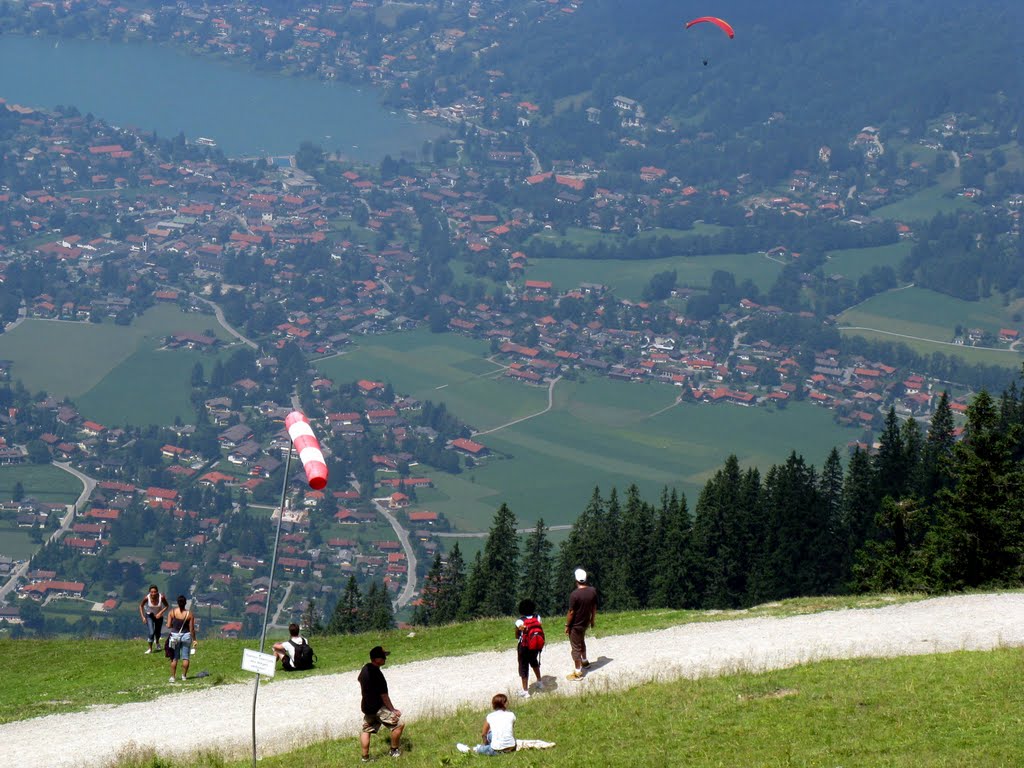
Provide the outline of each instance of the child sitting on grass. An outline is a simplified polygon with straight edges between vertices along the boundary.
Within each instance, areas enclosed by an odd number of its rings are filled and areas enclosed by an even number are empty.
[[[497,693],[492,698],[492,712],[487,715],[482,730],[482,743],[472,748],[462,743],[456,744],[456,748],[463,753],[475,752],[477,754],[491,756],[515,752],[519,749],[544,749],[554,747],[555,743],[536,740],[517,740],[514,735],[515,714],[507,710],[508,698],[504,693]]]

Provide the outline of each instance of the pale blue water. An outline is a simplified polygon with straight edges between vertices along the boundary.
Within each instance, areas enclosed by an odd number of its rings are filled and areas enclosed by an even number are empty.
[[[169,137],[183,131],[190,140],[201,136],[213,138],[228,156],[293,154],[303,140],[311,140],[329,152],[338,151],[355,159],[377,162],[387,154],[397,157],[408,151],[418,157],[424,141],[441,135],[440,127],[417,121],[379,106],[374,90],[337,83],[270,75],[248,70],[244,63],[230,64],[157,45],[104,42],[0,35],[0,96],[10,102],[47,108],[68,104],[116,125],[152,130]]]

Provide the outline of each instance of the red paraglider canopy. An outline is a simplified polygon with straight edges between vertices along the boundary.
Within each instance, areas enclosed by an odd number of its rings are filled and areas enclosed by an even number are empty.
[[[716,25],[726,33],[731,40],[735,35],[733,27],[727,22],[720,18],[708,16],[704,16],[692,20],[686,23],[685,28],[688,29],[692,26],[701,23],[710,23]]]

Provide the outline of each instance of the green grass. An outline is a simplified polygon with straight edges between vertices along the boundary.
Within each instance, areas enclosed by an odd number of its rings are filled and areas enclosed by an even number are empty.
[[[858,326],[888,333],[872,333],[868,331],[846,331],[854,334],[888,341],[905,343],[921,352],[940,352],[961,357],[971,363],[999,364],[1017,368],[1021,361],[1021,354],[1012,351],[990,350],[928,342],[951,342],[956,324],[966,328],[977,327],[996,335],[1000,328],[1018,326],[1011,317],[1014,307],[1003,307],[997,296],[972,303],[925,289],[911,287],[879,294],[841,314],[839,320],[842,326]],[[919,338],[902,338],[890,334],[900,334]]]
[[[717,270],[732,272],[738,284],[748,277],[765,292],[772,286],[782,266],[766,258],[761,254],[726,254],[689,257],[681,256],[650,260],[533,259],[526,271],[530,280],[550,280],[558,291],[570,290],[584,282],[600,283],[607,286],[620,298],[640,299],[643,289],[654,274],[675,269],[679,285],[700,288],[709,287],[712,274]]]
[[[177,416],[190,415],[188,379],[197,354],[181,351],[156,353],[163,337],[176,331],[196,331],[213,330],[219,338],[227,338],[213,316],[197,313],[183,313],[173,305],[157,305],[128,326],[119,326],[110,321],[100,324],[38,320],[28,320],[10,332],[0,335],[0,356],[14,361],[12,377],[23,382],[30,391],[44,390],[58,398],[68,397],[76,400],[86,416],[109,425],[169,423]],[[215,358],[208,355],[201,358],[211,367]]]
[[[960,170],[952,167],[937,178],[937,183],[927,187],[905,199],[879,208],[871,212],[874,217],[908,222],[929,220],[939,213],[948,213],[974,206],[970,201],[955,194],[955,190],[960,184]]]
[[[908,255],[912,246],[910,242],[905,241],[889,245],[870,248],[861,248],[832,251],[828,252],[828,261],[822,266],[826,275],[841,275],[854,281],[867,274],[874,268],[887,266],[897,270],[902,259]]]
[[[69,504],[75,502],[83,489],[81,482],[71,474],[51,465],[25,465],[0,467],[0,500],[6,501],[11,499],[15,485],[20,481],[26,498],[32,497],[43,503],[53,502]]]
[[[167,664],[162,655],[143,655],[144,641],[89,640],[69,654],[67,639],[15,640],[0,637],[0,719],[0,724],[53,713],[80,711],[92,705],[152,700],[167,692]],[[412,637],[407,629],[364,636],[315,637],[319,669],[301,676],[352,671],[362,667],[368,645],[380,643],[389,648],[402,663],[486,651],[503,651],[509,647],[509,619],[503,618],[432,628],[418,628]],[[914,595],[793,599],[741,611],[697,611],[657,610],[602,614],[601,635],[627,634],[696,622],[767,616],[787,616],[856,607],[868,608],[921,598]],[[210,670],[210,677],[194,680],[195,688],[252,680],[251,675],[240,670],[242,648],[258,648],[258,640],[207,639],[213,631],[200,625],[198,651],[192,663],[194,670]]]
[[[33,542],[30,537],[28,530],[18,528],[14,521],[4,520],[0,522],[0,553],[16,560],[25,560],[31,557],[38,550],[40,545]]]

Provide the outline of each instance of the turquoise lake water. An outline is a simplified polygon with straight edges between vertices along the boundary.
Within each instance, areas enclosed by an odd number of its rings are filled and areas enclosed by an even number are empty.
[[[293,154],[303,140],[311,140],[330,153],[336,151],[354,159],[378,163],[386,154],[418,157],[425,141],[441,135],[442,128],[381,107],[374,90],[338,83],[260,73],[247,69],[244,63],[233,64],[189,54],[173,48],[141,43],[125,43],[0,35],[0,96],[9,102],[47,108],[68,104],[118,126],[131,126],[169,136],[182,132],[190,139],[209,136],[230,156]]]

